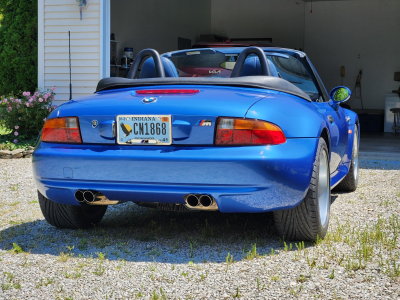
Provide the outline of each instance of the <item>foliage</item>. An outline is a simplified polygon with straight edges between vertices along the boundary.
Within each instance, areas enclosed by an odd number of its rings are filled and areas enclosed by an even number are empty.
[[[24,90],[33,91],[37,84],[37,75],[38,71],[37,66],[37,41],[38,37],[37,33],[38,29],[37,24],[37,9],[38,5],[36,0],[0,0],[0,89],[0,95],[13,93],[19,96],[20,91]]]
[[[36,137],[42,128],[47,117],[56,107],[56,105],[52,105],[52,100],[54,100],[55,90],[55,86],[50,90],[38,90],[32,95],[28,92],[23,92],[21,97],[19,99],[12,95],[4,96],[0,96],[0,124],[3,128],[2,130],[9,133],[3,136],[3,140],[12,140],[15,145],[20,141],[24,141],[32,139]]]
[[[11,136],[1,136],[0,134],[0,150],[11,150],[20,149],[29,150],[29,147],[34,147],[36,143],[38,137],[25,140],[19,140],[17,144],[16,144],[11,140],[13,140]]]

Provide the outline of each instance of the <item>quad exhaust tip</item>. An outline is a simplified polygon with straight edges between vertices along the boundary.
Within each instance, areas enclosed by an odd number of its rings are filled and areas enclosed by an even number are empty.
[[[217,204],[215,200],[212,196],[203,194],[189,194],[184,196],[185,202],[186,202],[185,206],[190,209],[195,210],[218,210],[218,208]]]
[[[100,192],[91,190],[77,190],[74,195],[76,199],[79,203],[85,203],[91,205],[112,205],[120,203],[118,202],[120,201],[110,200]]]

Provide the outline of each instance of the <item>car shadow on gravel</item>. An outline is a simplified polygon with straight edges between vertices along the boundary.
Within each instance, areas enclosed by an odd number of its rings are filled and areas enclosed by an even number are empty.
[[[132,203],[126,203],[109,207],[103,220],[97,227],[84,230],[77,230],[59,229],[50,225],[43,219],[11,226],[0,232],[0,249],[8,251],[12,249],[14,242],[26,252],[37,254],[47,254],[61,257],[65,255],[77,257],[105,257],[110,260],[118,260],[150,262],[154,261],[170,263],[207,262],[220,262],[225,261],[229,253],[236,261],[253,256],[279,253],[285,246],[285,242],[277,236],[272,213],[254,214],[222,214],[218,212],[172,212],[140,207]],[[287,242],[285,247],[295,250],[296,246],[295,242]],[[306,243],[305,247],[314,245]]]

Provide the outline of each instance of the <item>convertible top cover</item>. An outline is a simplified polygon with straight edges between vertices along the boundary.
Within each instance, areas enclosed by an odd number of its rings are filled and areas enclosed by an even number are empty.
[[[211,79],[206,77],[200,78],[182,77],[178,78],[172,77],[139,79],[130,79],[115,77],[101,79],[97,85],[96,92],[115,89],[123,88],[147,86],[170,85],[208,85],[223,86],[244,87],[266,89],[278,91],[297,96],[311,102],[310,97],[300,89],[288,81],[280,78],[269,76],[246,76],[248,77],[226,78],[213,78]]]

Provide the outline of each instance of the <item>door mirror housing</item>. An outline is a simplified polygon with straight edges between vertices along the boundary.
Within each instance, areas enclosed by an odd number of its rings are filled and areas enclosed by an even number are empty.
[[[345,102],[349,100],[351,96],[351,92],[349,88],[342,86],[338,86],[340,87],[335,87],[330,93],[330,97],[333,101],[335,103],[341,103]]]

